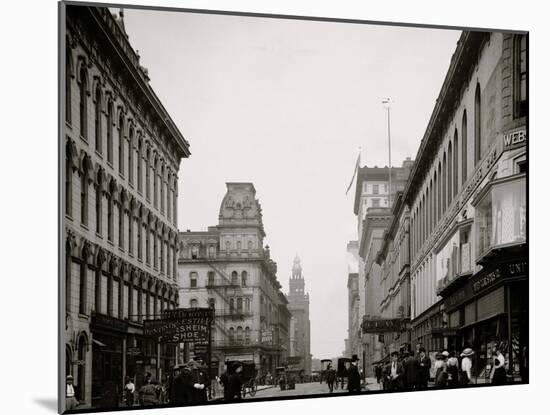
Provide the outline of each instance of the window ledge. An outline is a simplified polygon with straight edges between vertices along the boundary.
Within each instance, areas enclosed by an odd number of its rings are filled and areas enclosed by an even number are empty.
[[[95,149],[95,154],[101,159],[103,159],[103,155],[101,150]]]
[[[89,318],[89,315],[85,314],[79,312],[78,315],[78,317],[84,319],[89,320],[90,316]]]
[[[101,235],[102,234],[96,231],[95,235],[97,235],[95,236],[101,239],[103,239],[103,236]]]
[[[80,226],[86,230],[89,231],[88,225],[84,223],[80,223]]]
[[[65,214],[65,219],[67,219],[71,221],[73,221],[73,217],[69,214]]]
[[[86,138],[80,134],[79,135],[81,140],[83,140],[86,144],[90,144],[89,143],[87,139],[88,138]]]

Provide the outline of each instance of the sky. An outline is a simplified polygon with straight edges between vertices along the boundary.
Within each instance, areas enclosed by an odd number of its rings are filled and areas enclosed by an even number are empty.
[[[262,208],[266,240],[278,268],[278,277],[286,294],[294,256],[299,255],[310,298],[311,352],[316,359],[341,356],[347,334],[348,295],[347,291],[348,257],[346,250],[348,241],[357,239],[357,218],[353,212],[354,188],[346,195],[360,148],[362,166],[388,166],[387,118],[382,99],[392,98],[391,117],[392,166],[399,166],[406,157],[415,157],[460,34],[454,30],[278,19],[125,9],[125,26],[131,43],[141,57],[141,64],[149,70],[151,85],[179,129],[190,144],[191,157],[182,161],[179,174],[178,226],[180,230],[206,230],[207,226],[217,225],[220,205],[229,181],[253,182]]]

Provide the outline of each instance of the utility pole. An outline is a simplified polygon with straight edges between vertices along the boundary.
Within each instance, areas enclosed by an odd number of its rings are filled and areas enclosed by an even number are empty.
[[[391,170],[392,172],[391,151],[391,145],[390,122],[390,106],[392,102],[390,98],[385,98],[382,102],[387,111],[387,124],[388,144],[389,166],[389,178],[388,201],[388,207],[392,208],[391,201],[392,187],[391,180],[392,175]]]

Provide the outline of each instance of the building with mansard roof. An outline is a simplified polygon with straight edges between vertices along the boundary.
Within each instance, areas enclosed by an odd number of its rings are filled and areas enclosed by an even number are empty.
[[[290,345],[290,314],[288,310],[286,297],[280,290],[281,286],[277,278],[277,265],[270,257],[269,246],[263,246],[265,235],[262,218],[262,210],[253,183],[226,183],[227,190],[220,206],[218,225],[209,227],[207,231],[192,232],[188,231],[179,233],[178,280],[181,307],[211,307],[215,309],[215,317],[212,329],[212,359],[214,370],[221,375],[225,361],[238,361],[255,363],[260,376],[274,375],[276,367],[286,364]],[[194,355],[193,345],[186,352],[189,357]]]
[[[163,310],[176,308],[179,302],[176,278],[178,172],[181,159],[190,156],[189,144],[178,129],[149,84],[149,77],[124,28],[123,11],[114,16],[108,8],[68,5],[62,5],[66,34],[63,40],[64,79],[62,141],[62,169],[63,175],[62,208],[64,292],[63,296],[65,352],[60,356],[66,375],[73,375],[78,400],[83,402],[82,408],[102,406],[107,384],[122,389],[126,375],[134,378],[136,386],[140,386],[147,371],[157,380],[176,362],[175,346],[157,345],[155,340],[143,336],[142,320],[157,317]]]

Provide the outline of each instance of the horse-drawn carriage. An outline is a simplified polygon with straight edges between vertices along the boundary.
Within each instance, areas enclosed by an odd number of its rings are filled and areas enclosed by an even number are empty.
[[[227,366],[228,370],[227,375],[229,376],[234,373],[238,363],[242,366],[242,370],[241,374],[242,378],[242,386],[241,395],[244,399],[247,393],[251,396],[255,396],[257,390],[257,386],[256,382],[257,372],[256,367],[254,362],[248,361],[226,361]]]
[[[276,368],[277,379],[281,390],[295,389],[295,374],[287,369],[286,367],[282,366]]]

